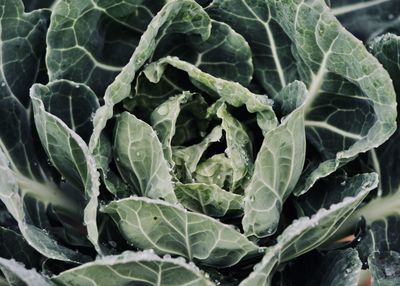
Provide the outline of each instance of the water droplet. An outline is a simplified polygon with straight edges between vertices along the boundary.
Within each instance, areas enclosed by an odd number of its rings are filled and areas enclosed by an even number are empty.
[[[394,14],[390,13],[388,16],[388,20],[390,20],[394,19],[395,15],[394,17]]]
[[[75,88],[79,88],[80,87],[77,83],[77,85],[75,85]]]
[[[117,243],[114,241],[109,241],[110,246],[114,248],[118,247],[117,246]]]
[[[3,88],[5,86],[5,82],[2,82],[1,85]]]
[[[165,259],[171,259],[171,255],[167,254],[162,257]]]

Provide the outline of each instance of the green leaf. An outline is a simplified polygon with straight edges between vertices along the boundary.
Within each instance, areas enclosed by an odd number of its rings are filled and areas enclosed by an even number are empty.
[[[229,113],[225,104],[223,104],[217,109],[216,114],[222,121],[221,126],[225,132],[225,136],[227,147],[225,152],[231,163],[233,171],[232,184],[232,190],[236,190],[239,186],[245,186],[251,176],[253,169],[253,148],[251,139],[247,133],[244,125]]]
[[[67,213],[79,214],[79,206],[68,197],[63,194],[55,185],[50,182],[43,184],[26,177],[19,173],[10,169],[10,163],[2,152],[0,152],[0,198],[14,218],[18,222],[18,226],[22,234],[30,246],[46,257],[57,260],[73,262],[82,262],[88,259],[88,258],[68,248],[61,245],[46,231],[34,224],[36,220],[42,221],[45,212],[49,205],[53,206]]]
[[[395,251],[400,252],[400,243],[395,234],[400,230],[400,216],[399,212],[400,196],[400,179],[398,175],[400,171],[398,161],[400,157],[400,150],[397,143],[400,137],[400,131],[397,129],[393,136],[385,143],[378,148],[371,151],[369,155],[369,160],[373,169],[380,175],[380,183],[377,192],[348,219],[341,229],[341,233],[348,233],[353,231],[357,223],[362,216],[365,219],[368,229],[364,238],[357,247],[361,257],[364,263],[370,254],[376,251]],[[400,37],[390,34],[378,38],[373,41],[370,46],[372,52],[388,71],[391,76],[394,80],[394,84],[397,94],[400,95],[400,82],[398,78],[400,75],[399,59]]]
[[[187,264],[179,259],[167,258],[161,258],[151,252],[141,252],[135,253],[127,251],[121,254],[113,256],[108,256],[103,258],[63,272],[51,280],[60,285],[86,285],[88,281],[93,285],[174,285],[211,286],[215,284],[208,280],[199,269],[194,266]]]
[[[294,58],[291,52],[291,42],[277,22],[272,16],[271,5],[271,1],[255,0],[214,0],[206,10],[210,15],[213,18],[228,24],[237,32],[241,34],[248,42],[251,48],[255,70],[255,76],[258,81],[271,97],[275,100],[275,95],[285,86],[297,78],[297,72]]]
[[[118,169],[123,179],[131,185],[138,194],[154,198],[161,198],[171,202],[178,202],[173,191],[172,178],[167,160],[164,158],[162,146],[154,130],[145,122],[124,111],[118,119],[115,129],[114,140],[114,154]]]
[[[95,159],[104,184],[109,191],[115,196],[119,198],[126,197],[132,194],[130,190],[129,190],[127,185],[115,172],[110,169],[109,165],[113,158],[112,149],[111,143],[107,137],[103,134],[101,134],[99,142],[93,152],[93,155]]]
[[[173,148],[173,159],[175,163],[175,175],[182,181],[191,180],[193,171],[194,173],[200,160],[204,153],[211,144],[216,142],[220,140],[222,136],[222,128],[219,126],[215,126],[211,131],[200,143],[192,145],[188,147],[180,147],[178,146]]]
[[[45,54],[45,38],[50,15],[49,11],[40,10],[29,13],[24,13],[24,8],[21,0],[1,0],[0,5],[0,60],[1,64],[0,71],[0,126],[0,147],[11,163],[13,168],[23,175],[43,182],[47,176],[43,172],[44,167],[39,164],[40,160],[35,153],[35,147],[31,130],[30,115],[29,88],[39,77],[40,58]]]
[[[179,114],[181,110],[181,105],[190,100],[192,94],[188,92],[183,92],[182,94],[170,98],[160,105],[152,112],[150,117],[152,126],[158,137],[162,145],[164,156],[172,168],[174,164],[172,157],[172,139],[175,134],[176,130],[176,125]]]
[[[117,0],[112,2],[95,0],[74,0],[72,1],[58,1],[53,8],[47,41],[48,50],[46,60],[50,81],[58,79],[67,79],[86,84],[95,91],[98,96],[102,96],[108,86],[128,62],[130,57],[135,49],[139,44],[140,38],[155,15],[167,1],[160,0],[147,2],[141,1],[127,1]]]
[[[148,65],[144,71],[145,74],[150,81],[156,83],[160,81],[165,70],[168,65],[187,73],[192,83],[201,90],[210,94],[235,107],[239,107],[245,105],[248,111],[257,115],[257,120],[258,124],[265,133],[276,126],[277,120],[271,106],[272,102],[267,96],[255,94],[251,92],[246,88],[237,83],[224,80],[213,76],[202,71],[190,63],[183,61],[176,57],[170,57],[168,56]]]
[[[172,35],[160,42],[155,55],[155,59],[164,56],[175,56],[194,65],[200,69],[216,77],[231,81],[238,82],[243,85],[248,85],[252,79],[253,71],[253,66],[251,52],[249,45],[243,37],[232,29],[229,25],[216,21],[211,21],[211,33],[207,40],[202,39],[196,35],[188,35],[182,34]]]
[[[245,194],[244,215],[242,223],[246,235],[250,236],[263,237],[271,235],[275,232],[279,222],[283,203],[293,190],[301,174],[303,168],[305,157],[305,146],[304,109],[300,107],[285,118],[281,125],[266,134],[262,145],[255,162],[255,169],[249,184],[245,190]]]
[[[369,192],[377,186],[378,180],[377,175],[373,173],[356,176],[349,179],[342,194],[343,199],[339,201],[329,202],[329,208],[321,208],[310,217],[302,217],[292,222],[283,232],[278,238],[276,244],[268,248],[262,262],[256,265],[254,270],[246,279],[242,281],[241,286],[254,285],[269,285],[272,273],[279,263],[288,261],[297,257],[317,247],[326,241],[339,227],[348,216],[352,213],[368,194]],[[334,188],[338,186],[330,186]]]
[[[340,166],[348,162],[357,155],[378,146],[384,142],[392,135],[396,128],[395,94],[391,80],[388,74],[377,60],[366,49],[361,42],[345,30],[331,12],[323,0],[314,1],[305,6],[303,2],[294,2],[290,0],[269,0],[273,17],[290,39],[293,44],[292,48],[302,80],[308,86],[309,94],[305,103],[305,122],[308,140],[318,151],[321,158],[314,160],[315,168],[310,168],[310,172],[305,174],[296,188],[296,194],[304,193],[320,178],[331,174]]]
[[[0,249],[1,257],[7,259],[14,259],[19,262],[23,263],[25,265],[30,268],[39,268],[41,255],[33,249],[29,245],[26,241],[23,236],[11,230],[0,226]]]
[[[57,80],[50,83],[44,87],[42,86],[43,91],[40,96],[46,110],[63,121],[69,128],[75,132],[86,142],[88,142],[91,133],[93,129],[92,118],[93,114],[99,106],[99,104],[96,96],[90,88],[85,85],[66,80]]]
[[[322,254],[309,253],[310,254],[293,261],[289,265],[285,265],[284,271],[276,272],[280,274],[280,281],[276,282],[275,275],[273,285],[291,286],[300,285],[331,286],[351,286],[364,285],[360,280],[362,264],[358,256],[358,252],[352,248],[348,248],[344,250],[332,251]],[[313,271],[307,271],[307,269],[313,269]]]
[[[172,1],[165,5],[162,9],[152,20],[143,34],[137,46],[128,63],[115,78],[115,80],[107,87],[104,97],[104,105],[98,109],[93,119],[94,127],[89,146],[92,152],[98,143],[99,137],[107,122],[113,115],[113,106],[129,96],[131,91],[131,84],[135,77],[137,72],[152,56],[160,39],[167,33],[199,34],[203,40],[209,38],[211,26],[210,21],[208,16],[197,3],[189,0],[181,0],[179,1]]]
[[[187,184],[177,183],[175,187],[175,193],[180,203],[186,208],[190,210],[214,217],[222,217],[226,216],[230,218],[243,215],[242,202],[242,196],[231,193],[224,190],[214,184],[194,183]]]
[[[230,226],[221,223],[205,215],[189,212],[181,207],[157,200],[153,200],[147,198],[135,197],[111,202],[102,211],[108,213],[113,219],[126,239],[136,247],[143,249],[152,248],[157,254],[170,254],[182,256],[205,265],[217,267],[228,267],[234,265],[239,262],[259,255],[258,250],[259,248]]]
[[[280,112],[284,115],[288,115],[304,103],[307,97],[308,93],[307,88],[303,82],[298,81],[294,81],[286,86],[275,96],[274,101],[280,104]]]
[[[209,158],[198,165],[193,176],[196,182],[207,184],[214,184],[224,189],[230,189],[232,185],[233,171],[231,163],[229,159],[223,154],[218,154]]]
[[[386,251],[384,252],[375,252],[370,256],[368,260],[370,269],[372,274],[372,281],[373,285],[380,286],[394,286],[400,284],[400,253],[393,251]]]
[[[83,189],[85,194],[86,204],[84,211],[84,223],[85,223],[89,239],[99,253],[102,253],[98,243],[97,214],[99,187],[99,174],[96,169],[96,163],[94,158],[89,152],[87,145],[79,135],[68,127],[61,119],[52,114],[46,109],[42,100],[50,101],[49,97],[53,96],[57,99],[57,93],[53,94],[52,87],[55,86],[51,84],[48,86],[38,85],[34,85],[31,90],[31,98],[33,106],[35,123],[42,144],[51,162],[55,167],[64,177],[78,188]],[[71,124],[75,121],[71,120]]]
[[[54,285],[48,281],[45,277],[41,275],[34,269],[27,270],[24,265],[17,262],[13,260],[8,260],[0,257],[0,267],[9,284],[15,286],[49,286]]]
[[[375,37],[387,32],[400,33],[400,23],[399,19],[400,13],[400,8],[396,0],[368,0],[364,1],[360,0],[331,0],[332,13],[334,14],[347,30],[363,41],[367,41]]]

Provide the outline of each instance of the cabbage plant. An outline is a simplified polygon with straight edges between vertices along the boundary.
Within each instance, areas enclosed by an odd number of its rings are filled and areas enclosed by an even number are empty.
[[[396,0],[57,0],[0,0],[0,285],[238,285],[242,286],[293,285],[360,285],[370,275],[374,285],[400,285],[400,152],[398,142],[396,94],[400,95],[400,35],[400,6]]]

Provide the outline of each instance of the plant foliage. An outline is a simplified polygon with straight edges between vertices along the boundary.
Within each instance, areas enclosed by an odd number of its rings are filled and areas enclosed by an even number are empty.
[[[374,285],[400,285],[400,156],[396,96],[400,94],[400,7],[397,0],[111,0],[0,0],[0,285],[194,285],[288,286],[295,285],[358,285],[364,273],[371,273]]]

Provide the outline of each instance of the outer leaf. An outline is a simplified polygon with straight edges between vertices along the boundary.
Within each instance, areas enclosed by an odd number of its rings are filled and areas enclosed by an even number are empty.
[[[177,183],[175,189],[176,195],[179,201],[185,208],[214,217],[221,217],[226,216],[231,218],[236,216],[240,216],[243,214],[242,203],[242,196],[227,192],[214,184],[209,184],[195,183],[187,184]]]
[[[277,122],[276,118],[271,106],[272,102],[267,96],[263,95],[254,94],[244,87],[237,83],[224,80],[203,72],[192,64],[183,61],[176,57],[165,57],[147,66],[144,72],[148,79],[152,82],[159,82],[167,66],[170,65],[175,68],[186,72],[193,84],[203,91],[210,93],[212,95],[220,97],[222,101],[227,103],[235,107],[239,107],[245,105],[248,111],[257,115],[257,120],[260,127],[265,133],[275,127]]]
[[[2,271],[10,285],[17,286],[51,286],[52,284],[43,276],[37,273],[35,269],[27,270],[24,265],[17,262],[13,260],[8,260],[0,257],[0,267]]]
[[[27,212],[28,207],[33,208],[29,205],[32,200],[38,210],[40,216],[42,208],[46,209],[48,205],[53,204],[56,206],[62,206],[64,211],[72,213],[77,213],[76,206],[69,198],[65,196],[53,185],[44,185],[40,184],[35,181],[29,181],[18,173],[12,171],[9,167],[9,162],[3,153],[0,151],[0,197],[9,211],[18,223],[19,228],[22,234],[29,244],[40,253],[49,258],[65,261],[76,262],[81,262],[88,259],[72,250],[60,245],[44,230],[34,225],[33,218]]]
[[[396,130],[395,134],[384,144],[370,153],[370,157],[373,169],[380,174],[380,184],[377,192],[377,196],[373,197],[356,211],[343,226],[340,233],[345,233],[353,231],[358,220],[363,217],[367,223],[368,229],[366,236],[358,246],[362,260],[365,262],[370,254],[376,251],[400,251],[400,242],[397,235],[400,229],[400,214],[399,210],[400,198],[400,179],[398,175],[400,171],[398,161],[400,157],[400,151],[398,143],[400,136],[400,131]],[[400,37],[391,34],[375,39],[371,44],[372,53],[382,62],[383,66],[387,69],[394,80],[395,89],[398,95],[400,94],[400,82],[398,78],[400,75],[399,59]]]
[[[360,153],[365,152],[380,145],[393,134],[396,124],[395,94],[390,77],[375,58],[368,53],[363,44],[344,29],[330,11],[323,0],[299,2],[288,0],[269,0],[273,16],[292,41],[298,67],[301,72],[301,77],[308,87],[309,93],[305,106],[307,137],[320,153],[321,158],[314,163],[320,166],[313,169],[310,174],[306,174],[303,180],[296,189],[297,194],[305,192],[317,179],[328,175]]]
[[[255,76],[258,81],[268,93],[268,95],[275,99],[275,95],[284,87],[295,79],[297,74],[294,58],[291,52],[291,42],[277,22],[272,17],[269,1],[255,0],[214,0],[207,10],[211,17],[229,24],[234,30],[238,32],[248,41],[251,48],[255,69]]]
[[[345,198],[338,202],[332,203],[328,209],[321,209],[311,217],[303,217],[295,221],[289,226],[284,231],[278,238],[278,243],[267,249],[265,256],[262,261],[256,266],[254,271],[240,284],[241,286],[254,285],[269,285],[272,276],[271,273],[276,266],[281,262],[285,262],[301,255],[317,247],[327,240],[338,228],[343,222],[347,218],[369,193],[373,189],[377,186],[378,179],[376,174],[366,174],[351,178],[347,184],[347,192],[344,193]]]
[[[253,65],[250,47],[242,35],[236,32],[227,24],[215,21],[211,21],[211,33],[208,39],[204,40],[196,35],[187,35],[183,34],[173,35],[163,40],[157,48],[155,58],[159,58],[159,55],[164,55],[177,56],[186,61],[193,64],[200,69],[216,77],[237,82],[246,86],[251,81],[253,73]]]
[[[35,153],[35,148],[31,128],[29,114],[29,89],[34,82],[38,79],[38,74],[41,58],[44,54],[45,50],[45,38],[49,17],[49,11],[41,10],[26,14],[21,0],[0,0],[0,39],[1,43],[0,48],[0,115],[0,147],[10,161],[13,168],[25,176],[42,182],[46,179]]]
[[[183,92],[182,94],[174,97],[169,98],[169,99],[155,109],[151,114],[151,124],[153,128],[157,133],[157,135],[162,145],[163,149],[164,156],[170,165],[173,166],[172,153],[172,139],[175,134],[177,120],[181,109],[181,104],[182,104],[189,100],[192,94],[188,92]]]
[[[279,127],[267,133],[264,140],[255,162],[255,170],[248,186],[245,191],[244,217],[242,222],[244,230],[247,236],[264,237],[273,234],[276,230],[279,221],[283,203],[293,190],[301,174],[305,158],[305,143],[304,112],[302,106],[289,115],[282,123]]]
[[[117,166],[124,180],[134,187],[135,191],[142,195],[154,198],[162,198],[171,202],[178,202],[173,191],[172,178],[170,173],[168,164],[163,154],[162,146],[154,130],[145,122],[126,112],[124,112],[118,119],[115,129],[114,142],[114,151]]]
[[[127,240],[137,247],[143,249],[152,248],[156,253],[163,254],[172,254],[182,256],[192,260],[197,261],[202,264],[217,267],[226,267],[231,266],[243,260],[258,256],[258,247],[249,241],[241,234],[231,227],[223,224],[205,215],[189,212],[178,206],[167,203],[163,201],[137,197],[112,202],[104,208],[104,212],[110,214],[111,216],[118,225],[121,232]]]
[[[34,85],[31,90],[31,97],[33,105],[35,123],[42,144],[51,162],[60,172],[63,176],[76,186],[84,189],[85,197],[87,202],[84,212],[84,220],[87,230],[89,239],[95,247],[100,254],[102,252],[98,243],[97,212],[99,189],[99,175],[96,169],[96,163],[94,157],[90,154],[87,146],[80,136],[68,127],[62,120],[45,110],[42,98],[48,97],[52,90],[46,86],[38,85]]]
[[[64,272],[51,279],[59,285],[85,285],[90,281],[91,285],[169,285],[175,285],[210,286],[215,284],[204,277],[200,270],[191,265],[187,264],[179,259],[161,258],[150,252],[141,252],[137,253],[129,252],[125,252],[119,255],[110,256],[91,262]]]
[[[43,91],[40,96],[45,108],[48,112],[61,119],[66,125],[80,136],[86,142],[89,140],[93,127],[91,120],[93,114],[99,106],[97,98],[93,91],[85,85],[65,80],[59,80],[49,83],[46,87],[42,86],[41,87]]]
[[[361,268],[362,264],[358,256],[358,252],[352,248],[346,248],[348,249],[337,251],[332,251],[325,254],[319,254],[313,253],[303,256],[287,265],[280,274],[280,280],[276,281],[276,275],[274,276],[273,285],[291,286],[302,285],[329,286],[353,286],[362,285],[360,278],[362,272]],[[313,271],[307,271],[307,269],[313,269]]]
[[[363,41],[367,41],[379,35],[389,32],[400,32],[400,8],[396,0],[368,0],[364,1],[358,0],[331,0],[332,13],[334,14],[347,30]]]
[[[89,146],[92,152],[98,143],[99,137],[106,124],[107,120],[111,118],[113,114],[113,106],[129,96],[131,91],[131,84],[137,72],[152,56],[160,39],[167,33],[188,33],[199,34],[204,40],[209,37],[211,25],[208,15],[202,10],[201,6],[190,0],[182,0],[178,1],[172,1],[165,5],[162,9],[152,20],[147,29],[142,36],[129,62],[121,71],[115,79],[112,84],[107,87],[104,98],[104,105],[98,109],[94,117],[94,129]]]
[[[377,252],[373,253],[369,258],[369,263],[372,274],[372,281],[373,285],[380,286],[394,286],[400,284],[400,273],[399,269],[400,265],[400,253],[393,251],[389,251],[385,252],[380,252],[382,253]]]
[[[111,2],[96,0],[75,0],[71,1],[58,1],[53,10],[47,40],[48,51],[46,57],[47,68],[49,73],[50,81],[58,79],[67,79],[87,84],[91,88],[101,97],[107,87],[128,61],[139,42],[141,36],[154,16],[167,1],[161,0],[152,1],[134,0],[125,1],[119,0]]]
[[[36,267],[37,269],[40,265],[40,254],[33,249],[29,245],[26,241],[23,236],[11,230],[1,227],[0,228],[0,251],[2,258],[7,259],[14,259],[22,263],[30,268]]]

